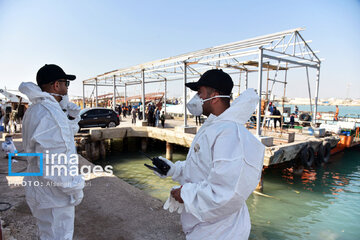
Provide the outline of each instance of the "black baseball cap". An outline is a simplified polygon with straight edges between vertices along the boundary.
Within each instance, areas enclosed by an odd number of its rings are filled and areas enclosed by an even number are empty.
[[[226,95],[230,95],[233,87],[233,83],[232,79],[229,74],[225,73],[222,69],[213,69],[205,72],[200,78],[197,82],[186,83],[185,86],[190,88],[190,89],[197,92],[200,86],[205,86],[213,88],[220,91],[221,92]]]
[[[64,72],[62,68],[54,64],[46,64],[38,70],[36,78],[37,84],[40,86],[44,84],[50,83],[60,79],[75,80],[77,76],[73,75],[69,75]]]

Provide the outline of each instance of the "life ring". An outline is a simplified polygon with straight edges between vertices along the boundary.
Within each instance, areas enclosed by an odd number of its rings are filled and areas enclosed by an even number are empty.
[[[303,113],[299,115],[299,120],[302,121],[311,121],[311,116],[307,113]]]
[[[321,119],[322,117],[320,113],[318,112],[316,116],[316,119]]]
[[[315,157],[313,148],[311,147],[304,147],[301,152],[301,161],[304,167],[311,168],[314,162]]]

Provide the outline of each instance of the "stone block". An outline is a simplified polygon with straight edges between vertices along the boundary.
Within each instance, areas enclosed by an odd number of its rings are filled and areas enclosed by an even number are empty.
[[[192,134],[196,134],[197,130],[197,128],[195,127],[188,127],[180,126],[176,126],[175,128],[175,132],[184,133]]]
[[[265,145],[267,147],[273,146],[273,137],[263,136],[257,136],[257,137],[261,143]]]
[[[137,120],[136,122],[136,126],[141,127],[149,125],[147,124],[149,123],[145,120]]]
[[[324,137],[325,135],[325,131],[326,133],[325,128],[315,128],[314,131],[314,136],[317,137]]]

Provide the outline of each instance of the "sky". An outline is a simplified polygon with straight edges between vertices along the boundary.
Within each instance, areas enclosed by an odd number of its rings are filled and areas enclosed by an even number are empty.
[[[358,74],[360,50],[360,0],[277,1],[269,1],[227,1],[199,0],[165,1],[77,0],[0,0],[0,88],[17,89],[21,82],[35,81],[38,69],[49,62],[60,66],[69,74],[75,74],[78,78],[69,86],[69,96],[82,96],[82,81],[106,72],[209,47],[282,31],[300,27],[307,28],[301,34],[307,40],[312,40],[310,47],[314,50],[319,50],[318,56],[323,59],[320,74],[320,98],[360,98],[360,79]],[[308,97],[305,72],[296,71],[288,76],[287,97]],[[169,85],[169,96],[180,96],[181,81]],[[162,84],[152,84],[146,92],[163,91]],[[99,95],[113,90],[102,86],[99,90]],[[129,89],[129,95],[138,94],[138,88]],[[256,87],[258,82],[250,80],[249,87]],[[315,83],[315,77],[311,81],[314,92]],[[92,89],[87,88],[86,95],[90,94]],[[279,88],[276,93],[283,91]]]

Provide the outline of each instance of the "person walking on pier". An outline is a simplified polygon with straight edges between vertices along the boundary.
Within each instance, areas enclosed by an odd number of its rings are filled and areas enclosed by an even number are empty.
[[[41,173],[41,176],[35,175],[31,175],[25,176],[24,181],[26,184],[25,190],[26,200],[34,217],[36,218],[39,230],[40,240],[49,239],[68,240],[73,238],[74,227],[75,207],[82,201],[83,195],[84,179],[79,175],[71,169],[78,169],[78,162],[73,160],[73,155],[77,156],[74,137],[79,128],[78,123],[80,119],[80,107],[73,103],[69,102],[67,94],[70,81],[76,78],[74,75],[67,75],[58,65],[48,64],[39,69],[36,79],[37,85],[31,82],[23,82],[19,87],[19,91],[26,95],[32,103],[25,113],[22,128],[23,145],[25,153],[42,153],[44,157],[44,171],[40,172],[43,166],[39,166],[39,158],[31,156],[27,158],[28,164],[27,169],[29,173]],[[45,169],[53,169],[49,171]]]
[[[221,70],[215,69],[206,72],[202,75],[198,82],[186,83],[187,87],[198,92],[189,102],[187,106],[190,113],[196,116],[202,114],[208,117],[196,135],[189,150],[186,160],[174,163],[162,157],[159,158],[170,167],[169,171],[161,177],[171,176],[173,180],[180,183],[182,187],[171,190],[171,197],[179,203],[183,203],[183,209],[181,215],[182,226],[187,240],[204,239],[212,240],[219,239],[248,239],[251,226],[249,213],[246,204],[246,200],[255,189],[260,180],[262,171],[265,146],[243,126],[256,109],[259,98],[253,89],[249,89],[244,92],[230,105],[230,96],[233,86],[233,82],[230,76]],[[175,206],[179,206],[178,212],[181,212],[182,206],[176,202]]]

